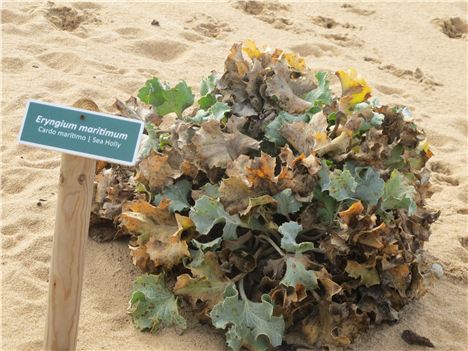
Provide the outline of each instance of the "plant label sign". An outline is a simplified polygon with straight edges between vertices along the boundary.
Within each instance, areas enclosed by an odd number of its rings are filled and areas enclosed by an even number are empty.
[[[126,165],[134,165],[144,125],[142,121],[124,118],[102,113],[37,101],[29,99],[19,135],[19,143],[31,146],[54,150],[70,154]]]

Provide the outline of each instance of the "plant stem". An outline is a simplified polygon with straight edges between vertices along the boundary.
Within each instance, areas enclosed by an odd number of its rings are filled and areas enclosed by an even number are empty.
[[[244,278],[247,274],[248,273],[240,273],[240,274],[231,279],[231,281],[235,283],[239,281]]]
[[[263,239],[269,243],[283,258],[285,256],[284,252],[281,250],[273,240],[265,235],[262,234],[257,236],[262,239]]]
[[[239,283],[239,290],[241,297],[242,300],[246,301],[248,300],[246,296],[246,294],[244,288],[244,278],[243,276]]]

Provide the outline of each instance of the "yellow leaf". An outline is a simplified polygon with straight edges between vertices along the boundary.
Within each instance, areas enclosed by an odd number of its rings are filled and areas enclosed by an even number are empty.
[[[422,142],[422,144],[421,149],[424,154],[427,158],[431,158],[433,155],[433,154],[430,148],[429,144],[426,139],[425,141]]]
[[[280,49],[275,49],[275,50],[271,56],[274,62],[276,62],[284,58],[287,62],[290,67],[297,70],[302,71],[306,69],[306,67],[305,60],[301,57],[295,53],[291,52],[286,52]]]
[[[305,60],[301,57],[294,53],[284,53],[283,57],[285,58],[289,65],[291,67],[297,70],[302,71],[306,69],[306,67]]]
[[[262,53],[257,47],[255,41],[251,39],[248,39],[244,41],[243,46],[243,52],[248,55],[251,59],[260,57]]]
[[[371,95],[372,90],[364,79],[354,68],[351,68],[346,71],[340,70],[336,72],[336,74],[340,80],[342,89],[342,96],[339,101],[340,110],[344,112],[349,112],[352,107],[357,104],[367,100]]]

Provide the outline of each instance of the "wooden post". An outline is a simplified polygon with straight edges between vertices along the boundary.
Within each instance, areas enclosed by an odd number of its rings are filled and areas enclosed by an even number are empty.
[[[44,346],[45,350],[75,350],[79,317],[84,266],[85,248],[88,235],[96,160],[66,154],[62,154],[54,236],[49,281],[49,290],[47,319]],[[89,101],[79,100],[73,106],[98,111],[97,106]]]
[[[47,319],[45,345],[45,350],[74,350],[76,346],[76,340],[79,317],[86,242],[88,235],[95,169],[95,160],[64,154],[62,154],[55,227],[49,282],[48,315]]]

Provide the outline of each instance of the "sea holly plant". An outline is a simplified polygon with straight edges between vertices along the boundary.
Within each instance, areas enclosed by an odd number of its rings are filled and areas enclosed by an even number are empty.
[[[148,80],[138,93],[139,101],[134,98],[115,104],[123,116],[145,120],[146,126],[139,161],[135,167],[102,164],[97,172],[93,211],[93,225],[115,225],[115,238],[128,237],[131,260],[143,273],[135,282],[129,309],[134,324],[139,330],[155,332],[166,327],[186,328],[186,323],[180,312],[182,308],[192,311],[197,318],[223,330],[228,347],[233,350],[269,350],[295,343],[321,347],[346,347],[372,324],[395,323],[403,306],[425,293],[423,244],[430,236],[430,227],[440,214],[425,207],[430,192],[430,171],[425,164],[433,154],[424,134],[412,120],[407,108],[400,105],[382,105],[371,97],[372,89],[355,69],[339,70],[336,75],[311,69],[298,54],[279,49],[262,49],[252,40],[233,45],[226,59],[223,73],[213,72],[202,80],[198,97],[183,80],[172,86],[155,78]],[[341,91],[332,91],[330,81],[340,80]]]

